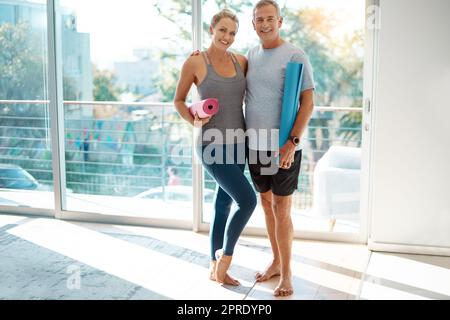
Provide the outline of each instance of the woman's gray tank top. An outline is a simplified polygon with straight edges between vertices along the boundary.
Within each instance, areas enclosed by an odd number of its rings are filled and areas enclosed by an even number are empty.
[[[214,98],[218,99],[219,107],[218,113],[211,117],[210,121],[202,127],[202,131],[203,140],[198,133],[196,138],[197,144],[206,145],[211,143],[220,144],[245,143],[245,124],[243,112],[243,100],[246,88],[246,80],[245,75],[234,55],[232,55],[232,58],[236,73],[235,77],[224,77],[218,74],[214,69],[207,56],[206,52],[201,52],[207,67],[207,73],[205,78],[197,88],[201,100],[209,98]],[[214,141],[215,138],[208,140],[203,139],[208,129],[216,129],[222,134],[222,140]],[[233,132],[234,139],[226,139],[226,129],[242,129]],[[217,136],[214,131],[214,137]]]

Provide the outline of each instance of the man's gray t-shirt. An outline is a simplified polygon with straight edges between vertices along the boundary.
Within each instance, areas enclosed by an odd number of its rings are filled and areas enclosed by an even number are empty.
[[[278,47],[271,49],[265,49],[260,45],[249,50],[248,54],[247,88],[245,100],[245,119],[249,140],[249,148],[253,150],[270,150],[274,151],[278,149],[278,139],[270,139],[270,129],[279,129],[280,125],[282,102],[284,91],[285,68],[288,62],[295,62],[303,64],[303,76],[302,80],[301,91],[313,88],[315,88],[311,64],[305,52],[291,44],[285,41],[283,44]],[[259,132],[260,129],[266,129],[267,135]],[[302,143],[296,149],[298,150],[302,148]],[[277,142],[271,144],[271,140]]]

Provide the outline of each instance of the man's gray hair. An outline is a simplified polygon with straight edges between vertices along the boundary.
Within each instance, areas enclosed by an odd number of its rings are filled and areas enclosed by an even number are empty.
[[[277,2],[273,0],[261,0],[254,6],[253,13],[253,20],[255,17],[255,11],[259,8],[260,8],[264,6],[271,5],[275,7],[277,12],[278,17],[281,17],[281,13],[280,8]]]

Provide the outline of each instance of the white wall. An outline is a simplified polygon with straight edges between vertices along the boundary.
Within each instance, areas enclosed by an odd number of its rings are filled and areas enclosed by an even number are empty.
[[[396,251],[450,255],[450,0],[380,0],[381,23],[378,32],[378,58],[375,52],[376,61],[374,102],[372,126],[371,195],[369,210],[371,217],[371,224],[369,228],[369,246],[376,250]]]

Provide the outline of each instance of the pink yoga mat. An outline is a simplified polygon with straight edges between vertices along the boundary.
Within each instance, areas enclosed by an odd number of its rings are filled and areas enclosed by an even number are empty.
[[[212,116],[216,114],[219,110],[219,107],[218,100],[214,98],[209,98],[195,103],[190,106],[189,109],[191,115],[195,117],[195,112],[197,112],[199,118],[203,118]]]

